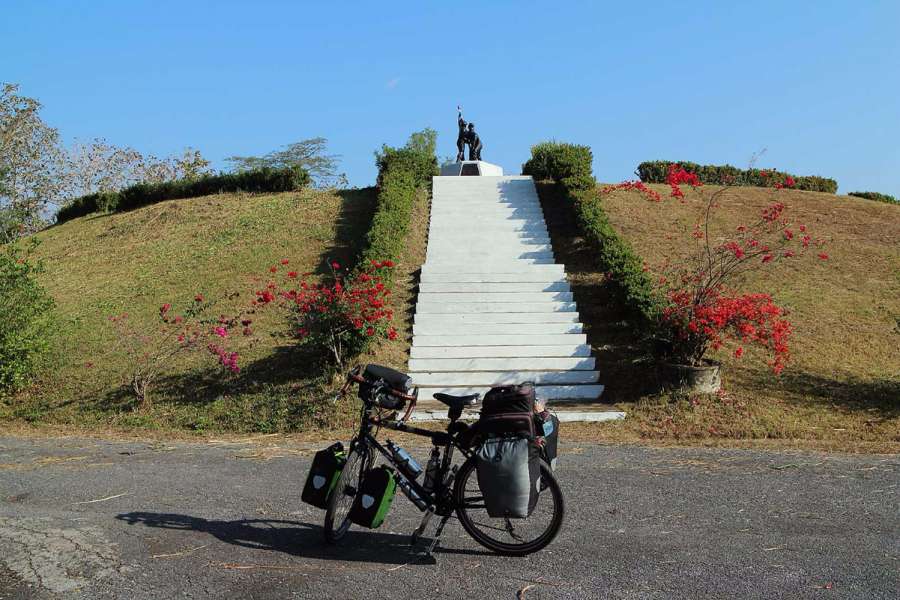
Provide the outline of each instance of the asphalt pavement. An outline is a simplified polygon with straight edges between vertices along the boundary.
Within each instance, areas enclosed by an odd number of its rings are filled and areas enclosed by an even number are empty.
[[[542,552],[523,558],[499,557],[480,547],[452,520],[432,561],[409,552],[409,535],[419,522],[419,512],[399,494],[384,526],[373,531],[354,528],[338,546],[325,545],[322,535],[323,512],[300,502],[300,490],[315,447],[273,441],[140,442],[0,437],[0,598],[153,599],[189,598],[446,599],[693,598],[900,598],[900,457],[699,449],[672,449],[564,443],[557,473],[567,500],[567,517],[559,537]],[[427,448],[410,448],[424,464]]]

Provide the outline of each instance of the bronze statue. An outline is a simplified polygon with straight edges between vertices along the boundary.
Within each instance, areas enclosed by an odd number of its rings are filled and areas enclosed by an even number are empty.
[[[464,148],[467,144],[469,148],[469,161],[478,161],[482,160],[481,153],[483,146],[477,133],[475,132],[474,123],[466,123],[462,116],[461,107],[458,105],[458,126],[459,128],[457,142],[457,147],[458,151],[456,161],[461,162],[465,160]]]
[[[459,129],[457,141],[457,147],[458,151],[456,159],[457,162],[461,162],[465,159],[464,152],[466,140],[466,129],[467,123],[462,117],[461,109],[458,105],[458,125]]]
[[[482,161],[481,152],[483,147],[479,137],[474,128],[474,123],[470,122],[468,125],[468,129],[466,133],[466,141],[469,147],[469,161]]]

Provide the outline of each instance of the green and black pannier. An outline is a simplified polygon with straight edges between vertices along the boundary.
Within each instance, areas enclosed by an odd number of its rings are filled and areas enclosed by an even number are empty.
[[[329,496],[339,477],[346,460],[346,455],[342,444],[338,442],[331,446],[316,453],[308,474],[301,497],[302,501],[321,509],[326,509]]]
[[[354,523],[369,528],[377,528],[382,524],[388,513],[396,490],[396,479],[393,471],[384,465],[366,471],[359,491],[355,498],[349,514],[350,520]]]

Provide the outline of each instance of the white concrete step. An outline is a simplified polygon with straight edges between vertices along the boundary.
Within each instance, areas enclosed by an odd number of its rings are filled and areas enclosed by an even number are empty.
[[[417,304],[416,310],[417,314],[436,314],[485,313],[510,313],[510,305],[480,302],[472,303],[467,303],[454,304],[442,303]],[[532,302],[528,303],[515,303],[515,312],[520,313],[572,312],[576,311],[576,304],[572,302]]]
[[[542,252],[550,255],[554,254],[549,243],[535,243],[519,240],[514,241],[482,239],[466,241],[465,243],[452,239],[438,239],[429,244],[427,254],[454,253],[469,251],[476,254],[483,254],[491,251],[514,252]]]
[[[567,343],[562,345],[500,346],[467,346],[445,347],[431,347],[413,346],[410,350],[410,358],[460,358],[545,357],[586,357],[591,355],[591,347],[586,344]]]
[[[595,400],[599,398],[603,391],[604,386],[599,384],[589,385],[537,385],[535,389],[536,397],[541,400],[550,401],[557,401],[574,400],[578,401]],[[482,398],[491,386],[460,386],[456,387],[442,386],[420,386],[419,395],[420,401],[424,399],[431,399],[435,393],[444,393],[454,395],[460,395],[479,394]]]
[[[466,324],[456,323],[445,324],[435,323],[416,323],[413,327],[413,335],[486,335],[507,334],[511,333],[519,335],[556,334],[582,333],[583,327],[581,323],[555,323],[507,324],[493,322],[495,323],[470,323]]]
[[[492,282],[470,283],[459,282],[453,283],[434,283],[424,282],[419,284],[419,293],[440,293],[479,292],[486,293],[509,292],[570,292],[569,282],[561,281],[547,283],[539,282],[521,282],[517,281],[504,283]]]
[[[423,267],[423,271],[420,275],[420,283],[488,283],[492,282],[505,283],[521,283],[530,282],[547,284],[567,281],[563,273],[545,273],[532,270],[502,273],[483,272],[479,273],[467,272],[446,273],[425,271]]]
[[[497,232],[487,235],[479,233],[475,234],[443,233],[436,232],[434,235],[430,235],[428,240],[429,246],[433,243],[450,243],[464,245],[470,243],[485,242],[489,241],[499,243],[549,244],[551,241],[549,237],[545,235],[527,235],[522,232],[510,232],[503,234]]]
[[[514,220],[508,220],[503,222],[491,223],[481,221],[472,223],[454,223],[450,222],[438,223],[434,222],[430,223],[430,233],[445,231],[452,232],[463,229],[469,233],[489,233],[497,231],[511,232],[518,231],[518,232],[537,233],[548,235],[548,230],[544,224],[532,221]]]
[[[422,267],[424,271],[451,273],[456,272],[484,272],[488,273],[492,272],[503,273],[517,272],[529,266],[538,265],[558,267],[561,273],[563,265],[558,265],[551,259],[544,258],[538,259],[529,259],[515,259],[485,260],[475,264],[464,263],[450,259],[444,260],[437,260],[426,262]]]
[[[452,314],[428,314],[416,313],[414,317],[414,324],[433,324],[459,326],[474,324],[514,324],[549,323],[578,323],[579,319],[578,312],[567,312],[527,313],[474,313]]]
[[[517,357],[515,358],[452,358],[430,359],[409,359],[409,373],[424,371],[430,372],[455,371],[541,370],[545,371],[558,370],[593,370],[595,366],[595,357],[544,357],[540,358],[528,357]]]
[[[419,292],[417,305],[426,305],[434,303],[443,304],[459,302],[464,303],[473,303],[477,302],[514,304],[516,303],[551,302],[571,302],[574,295],[570,292],[462,292],[437,294],[425,292]]]
[[[528,219],[543,219],[544,215],[540,208],[505,208],[487,209],[458,207],[451,209],[436,209],[431,212],[431,221],[437,221],[449,219],[457,220],[462,219],[482,218],[495,220]]]
[[[458,262],[465,259],[476,261],[490,261],[495,264],[499,263],[504,260],[510,261],[519,260],[547,260],[551,265],[554,261],[553,251],[521,251],[497,248],[494,252],[484,249],[475,249],[467,253],[463,248],[452,250],[440,250],[426,253],[426,260],[438,262]]]
[[[599,375],[597,371],[500,371],[494,372],[482,371],[445,373],[447,372],[418,372],[410,374],[414,385],[419,387],[432,386],[492,386],[518,384],[525,382],[533,382],[537,384],[585,384],[596,383]]]
[[[416,347],[435,346],[441,347],[456,346],[541,346],[564,345],[578,345],[586,343],[586,334],[565,334],[497,334],[479,335],[475,334],[445,335],[414,335],[412,339],[412,345]]]
[[[545,236],[538,236],[515,238],[508,238],[493,236],[489,234],[464,237],[455,236],[448,234],[437,234],[430,237],[427,252],[432,252],[435,248],[448,249],[473,247],[483,250],[497,247],[516,248],[522,248],[533,251],[537,249],[527,247],[534,246],[549,246],[552,242]],[[552,247],[548,247],[547,250],[552,251]]]

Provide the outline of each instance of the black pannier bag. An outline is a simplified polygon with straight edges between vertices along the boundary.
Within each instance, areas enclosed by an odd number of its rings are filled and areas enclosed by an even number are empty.
[[[504,435],[525,435],[533,439],[535,435],[534,424],[534,413],[535,395],[534,386],[528,382],[521,385],[493,387],[485,394],[482,404],[478,426],[478,433],[485,437]]]
[[[301,497],[302,501],[321,509],[326,509],[329,496],[339,477],[346,460],[346,455],[342,444],[339,442],[316,453],[305,482]]]
[[[385,465],[381,465],[366,472],[349,513],[349,517],[352,522],[368,528],[377,528],[382,524],[391,506],[396,490],[396,480],[393,471]]]
[[[535,415],[536,432],[547,460],[553,470],[555,470],[557,461],[558,451],[559,429],[559,420],[557,416],[546,410]]]
[[[366,382],[359,384],[358,389],[359,398],[366,402],[375,404],[381,407],[393,410],[402,408],[406,404],[404,400],[383,392],[379,393],[382,387],[387,387],[405,394],[409,394],[412,383],[411,379],[408,375],[390,368],[369,363],[361,373]]]
[[[491,518],[525,518],[530,515],[536,504],[540,490],[540,468],[539,451],[530,439],[523,437],[496,437],[485,440],[477,452],[477,478],[488,514]]]

